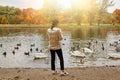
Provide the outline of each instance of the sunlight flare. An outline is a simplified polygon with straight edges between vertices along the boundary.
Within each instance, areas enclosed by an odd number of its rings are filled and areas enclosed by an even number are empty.
[[[34,2],[33,6],[34,6],[35,9],[39,9],[43,7],[43,0],[33,0]]]
[[[60,7],[64,9],[71,8],[71,1],[69,0],[57,0],[59,5],[62,6]]]

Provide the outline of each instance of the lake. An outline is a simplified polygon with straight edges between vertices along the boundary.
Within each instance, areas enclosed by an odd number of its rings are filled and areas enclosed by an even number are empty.
[[[108,58],[107,53],[109,53],[116,52],[114,47],[109,46],[110,43],[114,43],[115,40],[119,41],[120,38],[119,33],[120,35],[120,31],[119,27],[80,27],[76,28],[62,28],[63,34],[63,36],[62,47],[64,57],[65,67],[75,67],[94,66],[107,66],[120,65],[120,61],[119,59],[115,60],[111,59]],[[29,27],[19,28],[20,27],[15,28],[11,28],[7,27],[8,28],[0,28],[0,67],[5,68],[29,68],[27,67],[34,68],[50,68],[50,55],[49,51],[48,54],[49,56],[47,58],[43,59],[34,60],[34,53],[41,52],[45,53],[45,50],[48,49],[48,42],[46,36],[46,32],[47,28],[42,28],[38,27],[34,28],[35,27],[27,28]],[[71,53],[71,47],[75,46],[76,47],[83,48],[88,46],[86,45],[90,42],[94,45],[92,45],[94,53],[92,57],[89,57],[85,58],[84,63],[85,64],[81,64],[80,62],[80,59],[75,57],[71,56],[70,51]],[[59,67],[59,60],[57,56],[56,59],[56,66]],[[25,55],[25,52],[29,52],[29,55]],[[6,52],[6,56],[2,54]],[[117,38],[116,39],[113,37],[117,36]],[[101,45],[104,45],[104,49],[103,51],[103,46]],[[30,49],[32,49],[31,53],[30,50]]]

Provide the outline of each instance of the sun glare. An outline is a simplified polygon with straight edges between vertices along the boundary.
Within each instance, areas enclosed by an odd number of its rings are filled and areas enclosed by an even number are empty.
[[[33,0],[33,5],[35,9],[39,9],[43,7],[43,0]]]
[[[92,0],[55,0],[57,1],[59,6],[63,9],[67,9],[72,7],[73,6],[84,9],[86,9],[90,4],[91,6],[90,1]],[[42,6],[46,6],[48,5],[44,5],[44,2],[46,1],[42,0],[24,0],[23,3],[24,5],[28,7],[28,6],[35,9],[40,9],[44,7]],[[47,0],[49,1],[48,2],[53,2],[51,1]],[[48,3],[48,4],[49,4],[50,3]]]
[[[57,0],[60,6],[64,9],[71,8],[73,6],[80,8],[85,9],[89,6],[92,4],[90,4],[91,0]]]
[[[80,0],[77,2],[75,3],[80,5],[78,6],[84,8],[90,5],[89,2],[90,4],[90,0]]]
[[[57,0],[59,5],[62,7],[60,8],[66,9],[71,7],[71,3],[70,0]]]

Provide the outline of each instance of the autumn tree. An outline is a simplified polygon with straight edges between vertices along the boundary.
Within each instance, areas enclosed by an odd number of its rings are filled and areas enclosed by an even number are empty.
[[[57,19],[60,12],[60,8],[58,4],[57,0],[51,0],[53,1],[48,0],[44,0],[44,3],[43,10],[48,20],[50,21],[54,19]]]
[[[4,16],[2,16],[1,20],[1,24],[7,24],[8,22],[7,18]]]
[[[33,24],[34,22],[33,21],[34,15],[35,17],[36,11],[35,10],[31,8],[26,8],[28,9],[23,9],[23,13],[24,23],[27,24]]]
[[[115,16],[115,21],[116,23],[120,23],[120,9],[116,9],[113,13]]]
[[[96,23],[96,18],[98,10],[98,3],[97,5],[96,0],[89,0],[88,8],[86,12],[86,13],[88,20],[89,25],[92,25]]]
[[[80,0],[72,0],[72,11],[74,12],[70,13],[73,15],[73,19],[75,20],[78,25],[82,25],[81,24],[83,17],[83,7],[79,5],[81,4],[78,3],[81,3]]]
[[[110,14],[107,12],[108,7],[114,6],[113,0],[99,0],[99,5],[98,18],[98,25],[101,23],[105,23],[106,20],[105,19],[106,16]]]

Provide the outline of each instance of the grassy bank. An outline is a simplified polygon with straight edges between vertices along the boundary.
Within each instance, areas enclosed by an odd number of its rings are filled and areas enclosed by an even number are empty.
[[[60,27],[69,28],[73,28],[78,27],[76,28],[81,27],[110,27],[114,25],[111,24],[101,24],[98,26],[97,24],[89,26],[91,25],[87,24],[84,24],[78,25],[74,23],[69,23],[71,24],[59,24]],[[46,28],[51,26],[51,24],[41,24],[37,25],[33,24],[0,24],[0,27],[12,27],[10,28],[14,27],[12,28],[20,27],[24,27],[22,28],[27,27],[43,27],[44,28],[45,27]],[[113,26],[120,26],[120,25],[116,24],[116,25]]]

